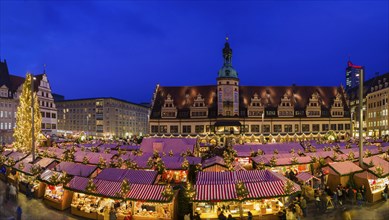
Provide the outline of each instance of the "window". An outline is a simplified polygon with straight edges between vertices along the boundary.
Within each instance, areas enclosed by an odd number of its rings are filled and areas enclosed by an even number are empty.
[[[282,125],[274,125],[273,128],[273,132],[277,132],[278,133],[282,132]]]
[[[295,124],[295,132],[298,133],[299,131],[299,125],[297,124]]]
[[[310,130],[310,125],[308,124],[303,124],[302,127],[302,132],[309,132]]]
[[[284,132],[293,132],[292,128],[293,128],[291,124],[287,124],[285,125],[284,126]]]
[[[251,132],[254,133],[259,133],[260,132],[259,125],[251,125]]]
[[[44,129],[45,129],[45,123],[41,123],[41,128]]]
[[[195,117],[206,116],[206,111],[201,111],[199,112],[195,111],[197,112],[192,112],[192,117]]]
[[[175,112],[163,112],[162,115],[162,117],[175,117]]]
[[[167,133],[167,125],[161,125],[160,128],[160,132],[163,133]]]
[[[151,132],[154,133],[159,133],[159,128],[158,130],[159,126],[153,125],[151,127]]]
[[[56,124],[52,124],[51,127],[52,129],[56,129]]]
[[[270,125],[264,125],[263,128],[263,132],[265,133],[269,133],[270,131]]]
[[[338,124],[338,130],[343,130],[343,124]]]
[[[312,131],[317,132],[321,131],[320,130],[320,125],[318,124],[313,124],[312,127]]]
[[[51,117],[50,112],[46,112],[46,118],[50,118]]]
[[[331,124],[331,130],[336,130],[336,124]]]
[[[345,130],[350,130],[350,124],[345,124]]]
[[[56,114],[54,113],[52,113],[52,118],[56,118]]]
[[[178,133],[178,126],[174,125],[171,125],[170,128],[170,133]]]
[[[327,124],[322,124],[322,131],[328,131],[329,129],[329,125]]]
[[[204,125],[196,125],[195,128],[195,133],[203,133],[204,131]]]
[[[183,130],[182,128],[183,133],[191,133],[191,126],[189,125],[183,125]]]

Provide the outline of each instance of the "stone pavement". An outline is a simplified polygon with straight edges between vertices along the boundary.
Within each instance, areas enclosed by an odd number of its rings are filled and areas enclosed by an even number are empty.
[[[1,205],[0,210],[0,220],[16,219],[16,209],[19,204],[22,209],[22,219],[25,220],[71,220],[82,219],[71,215],[69,210],[65,211],[58,211],[50,208],[44,205],[41,199],[27,199],[25,195],[19,192],[18,200],[16,201],[12,199],[6,203]],[[0,181],[0,192],[5,190],[5,183],[2,181]]]

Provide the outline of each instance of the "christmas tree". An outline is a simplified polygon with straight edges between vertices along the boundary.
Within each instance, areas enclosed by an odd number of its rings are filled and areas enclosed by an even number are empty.
[[[21,95],[20,96],[19,107],[18,105],[16,116],[16,126],[14,130],[14,142],[13,146],[19,151],[26,152],[31,152],[32,146],[32,136],[31,132],[32,128],[31,100],[32,102],[31,92],[32,74],[27,73],[25,82],[24,82]],[[38,140],[38,136],[41,131],[41,113],[39,108],[39,104],[36,93],[34,91],[33,95],[34,103],[33,109],[34,107],[34,136],[35,140]]]

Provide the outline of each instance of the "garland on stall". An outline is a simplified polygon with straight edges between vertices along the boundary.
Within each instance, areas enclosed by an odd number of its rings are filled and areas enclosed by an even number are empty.
[[[84,156],[83,159],[82,163],[84,164],[88,164],[89,162],[89,160],[87,156]]]
[[[372,155],[371,151],[368,150],[370,149],[366,149],[366,151],[364,153],[364,157],[371,157]]]
[[[383,174],[383,168],[381,166],[377,165],[375,169],[375,172],[378,177],[381,177]]]
[[[354,160],[355,159],[355,155],[353,151],[350,151],[348,155],[348,160]]]
[[[31,176],[36,176],[40,173],[41,169],[41,166],[39,165],[33,164],[30,168],[29,172],[33,175]]]
[[[23,162],[20,162],[18,165],[18,169],[21,171],[23,171],[24,167],[25,167]]]
[[[169,185],[171,184],[168,184],[165,189],[161,192],[161,195],[168,200],[169,200],[173,197],[174,193],[173,188]]]
[[[85,189],[86,191],[91,193],[96,192],[97,188],[95,184],[93,179],[90,179],[89,178],[88,183]]]
[[[98,167],[102,169],[106,168],[107,167],[107,163],[105,159],[101,156],[99,158]]]
[[[277,158],[273,155],[270,160],[269,163],[271,167],[273,167],[277,165]]]
[[[246,198],[249,193],[248,189],[246,187],[242,181],[238,181],[235,186],[236,188],[236,192],[239,199],[240,200],[241,200],[245,198]]]
[[[121,192],[117,193],[117,197],[126,198],[128,193],[129,193],[130,189],[130,185],[127,179],[124,179],[122,182],[120,191]]]
[[[187,161],[186,156],[183,161],[181,166],[184,170],[188,170],[190,165],[188,159]]]
[[[291,180],[287,180],[284,186],[284,191],[285,195],[289,195],[293,192],[294,186],[293,182]]]
[[[126,164],[127,169],[138,169],[138,166],[136,162],[130,159],[129,159],[125,161],[125,166]]]
[[[190,199],[188,200],[193,200],[193,197],[194,199],[196,193],[194,187],[190,184],[189,180],[186,184],[185,190],[185,194],[184,194],[186,198]]]

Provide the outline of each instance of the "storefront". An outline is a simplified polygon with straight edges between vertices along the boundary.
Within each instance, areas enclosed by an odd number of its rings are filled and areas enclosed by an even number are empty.
[[[339,184],[340,184],[345,187],[349,181],[350,177],[356,173],[363,172],[362,168],[361,168],[350,161],[346,161],[344,162],[338,162],[330,163],[328,167],[328,168],[325,169],[329,171],[328,172],[327,184],[333,192],[335,190]]]
[[[14,170],[15,170],[18,177],[19,185],[20,192],[27,194],[29,184],[32,185],[31,189],[34,198],[40,198],[44,196],[45,190],[45,184],[39,181],[37,177],[45,168],[50,169],[58,163],[54,159],[48,158],[37,158],[34,164],[27,162],[32,159],[25,159],[19,162],[14,166]]]
[[[72,192],[65,189],[64,189],[63,185],[63,181],[61,179],[63,176],[63,174],[59,172],[48,170],[46,170],[41,174],[40,179],[44,184],[45,190],[44,194],[43,201],[47,206],[60,210],[64,210],[70,207],[70,204],[72,200],[72,196],[73,194]]]
[[[218,219],[218,215],[222,210],[226,216],[230,214],[235,218],[239,219],[241,216],[246,217],[249,210],[254,216],[269,215],[275,215],[283,206],[283,197],[300,192],[300,187],[296,184],[289,181],[288,184],[291,184],[290,194],[285,194],[285,185],[288,180],[281,175],[265,170],[255,170],[253,171],[225,172],[222,174],[216,172],[212,173],[199,172],[198,178],[195,187],[196,194],[193,200],[193,211],[199,213],[202,219]],[[238,184],[243,184],[248,192],[247,197],[239,198],[236,192],[239,188]]]
[[[379,200],[383,199],[382,194],[385,187],[385,183],[389,185],[389,162],[377,156],[372,156],[374,157],[364,158],[363,162],[370,167],[365,171],[354,175],[354,180],[358,187],[359,186],[364,185],[366,189],[366,197],[367,201],[371,202],[375,202]]]

